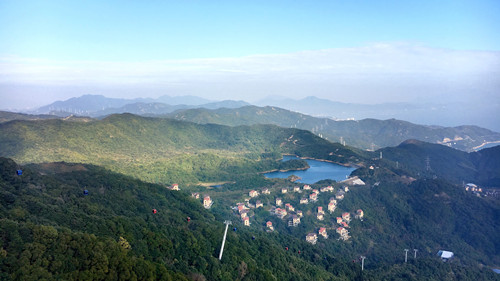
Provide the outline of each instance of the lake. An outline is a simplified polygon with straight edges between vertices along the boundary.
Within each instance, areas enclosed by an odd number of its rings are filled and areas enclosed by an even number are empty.
[[[277,171],[263,174],[269,178],[286,178],[292,175],[302,178],[296,182],[312,184],[317,182],[321,180],[329,179],[339,181],[345,180],[348,175],[357,168],[347,167],[340,165],[328,162],[320,161],[316,160],[304,159],[308,164],[310,168],[306,170],[293,170],[285,172],[281,172]],[[286,161],[294,159],[300,159],[299,157],[293,156],[284,156],[282,161]]]

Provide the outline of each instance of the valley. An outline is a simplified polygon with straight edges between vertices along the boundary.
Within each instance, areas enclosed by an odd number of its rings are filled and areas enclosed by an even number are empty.
[[[418,272],[419,276],[429,278],[438,274],[454,274],[468,281],[474,276],[493,278],[490,268],[498,265],[498,198],[466,191],[461,182],[473,182],[483,187],[495,187],[498,179],[498,147],[468,153],[440,145],[411,140],[372,152],[329,141],[308,131],[262,124],[233,126],[195,123],[164,118],[143,117],[129,114],[118,114],[99,120],[12,120],[0,124],[0,155],[2,159],[2,226],[4,262],[2,272],[4,278],[27,276],[59,278],[121,274],[130,274],[137,278],[196,279],[198,275],[211,280],[231,280],[266,276],[264,280],[351,280],[361,278],[369,280],[406,276],[408,271]],[[31,252],[34,245],[44,245],[48,250],[40,257],[46,264],[57,255],[67,255],[64,249],[55,247],[53,240],[63,244],[72,239],[90,239],[88,243],[99,256],[114,260],[104,266],[100,274],[93,265],[72,270],[54,267],[47,269],[36,263],[27,264],[21,257]],[[296,177],[266,178],[264,172],[302,170],[310,167],[307,158],[354,167],[347,172],[351,178],[346,181],[327,179],[305,183],[298,182]],[[222,262],[217,260],[225,220],[231,220],[232,224]],[[444,265],[435,254],[441,249],[454,251],[455,259]],[[404,248],[418,249],[418,258],[406,263],[402,262]],[[364,271],[360,271],[359,256],[366,257]],[[303,159],[282,160],[283,155],[296,155]],[[13,236],[27,231],[34,234],[20,239]],[[133,271],[123,270],[123,264],[132,264]],[[70,246],[76,252],[89,251],[83,248]],[[431,159],[431,169],[426,169],[426,158]],[[111,246],[97,250],[103,242]],[[288,271],[289,266],[304,269]],[[21,175],[15,175],[15,170],[23,170]],[[171,189],[177,183],[179,190]]]

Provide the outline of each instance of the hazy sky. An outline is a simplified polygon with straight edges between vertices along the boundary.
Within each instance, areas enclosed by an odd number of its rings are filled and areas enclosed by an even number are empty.
[[[241,99],[253,102],[270,94],[298,98],[312,95],[337,101],[367,103],[395,101],[423,102],[428,100],[469,102],[478,99],[500,103],[500,1],[354,1],[43,1],[1,0],[0,5],[0,109],[33,107],[84,94],[102,94],[109,97],[150,97],[191,94],[213,99]]]

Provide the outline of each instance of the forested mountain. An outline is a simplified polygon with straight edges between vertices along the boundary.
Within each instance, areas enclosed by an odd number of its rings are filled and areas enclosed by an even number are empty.
[[[60,117],[55,115],[43,114],[39,115],[35,115],[19,113],[4,111],[0,111],[0,123],[2,123],[15,120],[34,120],[55,119],[61,119],[75,121],[89,121],[92,119],[85,117],[70,116],[68,117]]]
[[[432,144],[415,140],[408,140],[395,147],[390,147],[379,150],[383,153],[384,158],[398,163],[399,167],[413,172],[415,176],[417,173],[428,176],[436,176],[444,178],[455,183],[472,182],[483,186],[500,187],[500,146],[481,150],[477,152],[467,153],[453,149],[440,145]]]
[[[376,149],[389,146],[395,146],[408,139],[416,139],[427,142],[444,144],[460,150],[469,151],[485,142],[500,141],[500,133],[495,132],[475,126],[444,127],[419,125],[404,121],[392,119],[387,120],[365,119],[357,121],[351,120],[337,121],[327,118],[318,118],[276,107],[265,107],[248,106],[235,109],[222,108],[215,110],[210,110],[201,108],[184,110],[167,115],[179,120],[185,120],[203,124],[212,123],[234,126],[241,125],[264,124],[273,124],[284,127],[290,127],[308,130],[331,141],[338,142],[342,139],[349,145],[363,149]]]
[[[316,158],[321,157],[326,160],[345,164],[363,162],[363,152],[329,142],[306,131],[295,129],[288,129],[270,125],[262,125],[231,127],[211,124],[204,125],[169,119],[139,117],[131,114],[122,114],[88,122],[72,122],[61,120],[13,121],[0,124],[0,156],[9,157],[23,163],[36,163],[58,161],[64,161],[95,164],[151,182],[176,183],[196,183],[200,181],[229,181],[249,175],[278,168],[276,160],[284,153]]]
[[[337,263],[331,266],[343,272],[337,276],[326,270],[323,259],[319,259],[320,264],[286,251],[279,243],[261,233],[251,233],[247,231],[229,232],[222,261],[217,260],[224,228],[223,224],[196,202],[183,193],[168,190],[163,186],[148,184],[92,166],[66,165],[64,174],[59,172],[49,175],[40,175],[36,165],[23,169],[23,176],[16,176],[15,172],[19,166],[11,160],[0,158],[1,187],[0,224],[0,280],[70,280],[206,280],[291,280],[350,280],[360,272],[345,261],[337,260],[323,252],[318,253]],[[83,190],[88,190],[88,195],[84,195]],[[298,247],[305,243],[297,242]]]
[[[224,230],[223,220],[228,218],[227,212],[215,210],[211,212],[203,209],[201,203],[181,191],[171,191],[160,185],[146,183],[90,165],[59,163],[21,166],[9,159],[0,158],[0,280],[59,280],[63,279],[94,280],[402,280],[494,280],[499,278],[489,269],[476,267],[474,261],[498,262],[498,222],[494,219],[499,213],[498,207],[480,198],[472,197],[443,182],[437,181],[418,181],[408,186],[404,185],[382,184],[375,188],[354,188],[340,207],[348,209],[362,205],[366,212],[365,221],[352,223],[352,230],[360,234],[349,243],[328,239],[312,245],[283,231],[266,234],[259,225],[247,228],[233,222],[236,231],[229,229],[222,262],[217,259]],[[452,263],[442,263],[435,255],[435,249],[454,249],[457,257]],[[411,258],[407,264],[402,261],[404,247],[417,247],[420,251],[417,260]],[[366,256],[365,271],[361,272],[357,259],[361,253]],[[16,175],[17,169],[22,169],[22,175]]]

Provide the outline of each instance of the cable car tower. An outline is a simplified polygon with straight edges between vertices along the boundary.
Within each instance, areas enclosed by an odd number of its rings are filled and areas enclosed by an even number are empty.
[[[226,226],[224,234],[222,243],[220,252],[219,256],[219,260],[221,260],[223,253],[224,246],[226,238],[228,227],[228,226],[233,223],[232,222],[228,220],[224,221],[224,224],[226,224]]]

